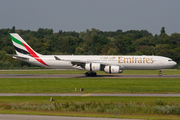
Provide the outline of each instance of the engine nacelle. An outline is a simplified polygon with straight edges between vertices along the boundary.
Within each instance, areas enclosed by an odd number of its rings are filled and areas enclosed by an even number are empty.
[[[122,70],[121,70],[119,66],[105,66],[104,70],[106,74],[107,73],[114,73],[114,74],[118,73],[122,73],[124,71]]]
[[[100,63],[87,63],[85,66],[85,70],[90,71],[100,71],[101,65]]]

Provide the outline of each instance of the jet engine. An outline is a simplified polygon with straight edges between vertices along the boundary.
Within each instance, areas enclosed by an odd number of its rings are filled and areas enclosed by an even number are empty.
[[[90,71],[100,71],[101,68],[101,64],[99,63],[89,63],[85,64],[85,70]]]
[[[124,71],[122,70],[121,70],[119,66],[105,66],[104,70],[106,74],[107,73],[114,73],[114,74],[118,73],[122,73]]]

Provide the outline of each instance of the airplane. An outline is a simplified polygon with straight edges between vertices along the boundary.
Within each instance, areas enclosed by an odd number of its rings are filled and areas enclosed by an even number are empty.
[[[15,59],[21,60],[35,65],[36,65],[49,68],[60,69],[73,69],[86,70],[85,76],[95,76],[98,74],[94,71],[103,71],[106,73],[114,74],[121,73],[125,70],[159,70],[159,74],[157,75],[161,76],[162,75],[161,70],[162,72],[162,69],[170,68],[176,65],[177,63],[170,58],[161,56],[151,56],[141,55],[143,56],[135,55],[43,55],[38,53],[31,48],[17,33],[10,33],[10,36],[13,44],[15,48],[16,55],[10,55]]]

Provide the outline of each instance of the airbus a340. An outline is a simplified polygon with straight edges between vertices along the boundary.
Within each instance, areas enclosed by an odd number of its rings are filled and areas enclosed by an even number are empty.
[[[171,59],[167,57],[159,56],[144,56],[146,55],[141,56],[121,55],[42,55],[34,51],[17,33],[10,33],[11,38],[13,44],[15,48],[16,55],[11,55],[14,57],[13,58],[27,62],[33,64],[44,67],[59,69],[77,69],[84,70],[88,71],[84,74],[87,76],[96,76],[96,72],[94,71],[103,71],[106,73],[122,73],[124,69],[125,70],[159,70],[159,76],[161,76],[162,75],[161,70],[166,68],[170,68],[176,65],[177,63]]]

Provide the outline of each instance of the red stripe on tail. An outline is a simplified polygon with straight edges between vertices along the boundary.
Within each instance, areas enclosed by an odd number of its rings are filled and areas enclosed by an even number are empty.
[[[34,51],[29,48],[26,44],[22,43],[31,55],[33,57],[38,61],[43,64],[47,66],[50,66],[46,64]]]

